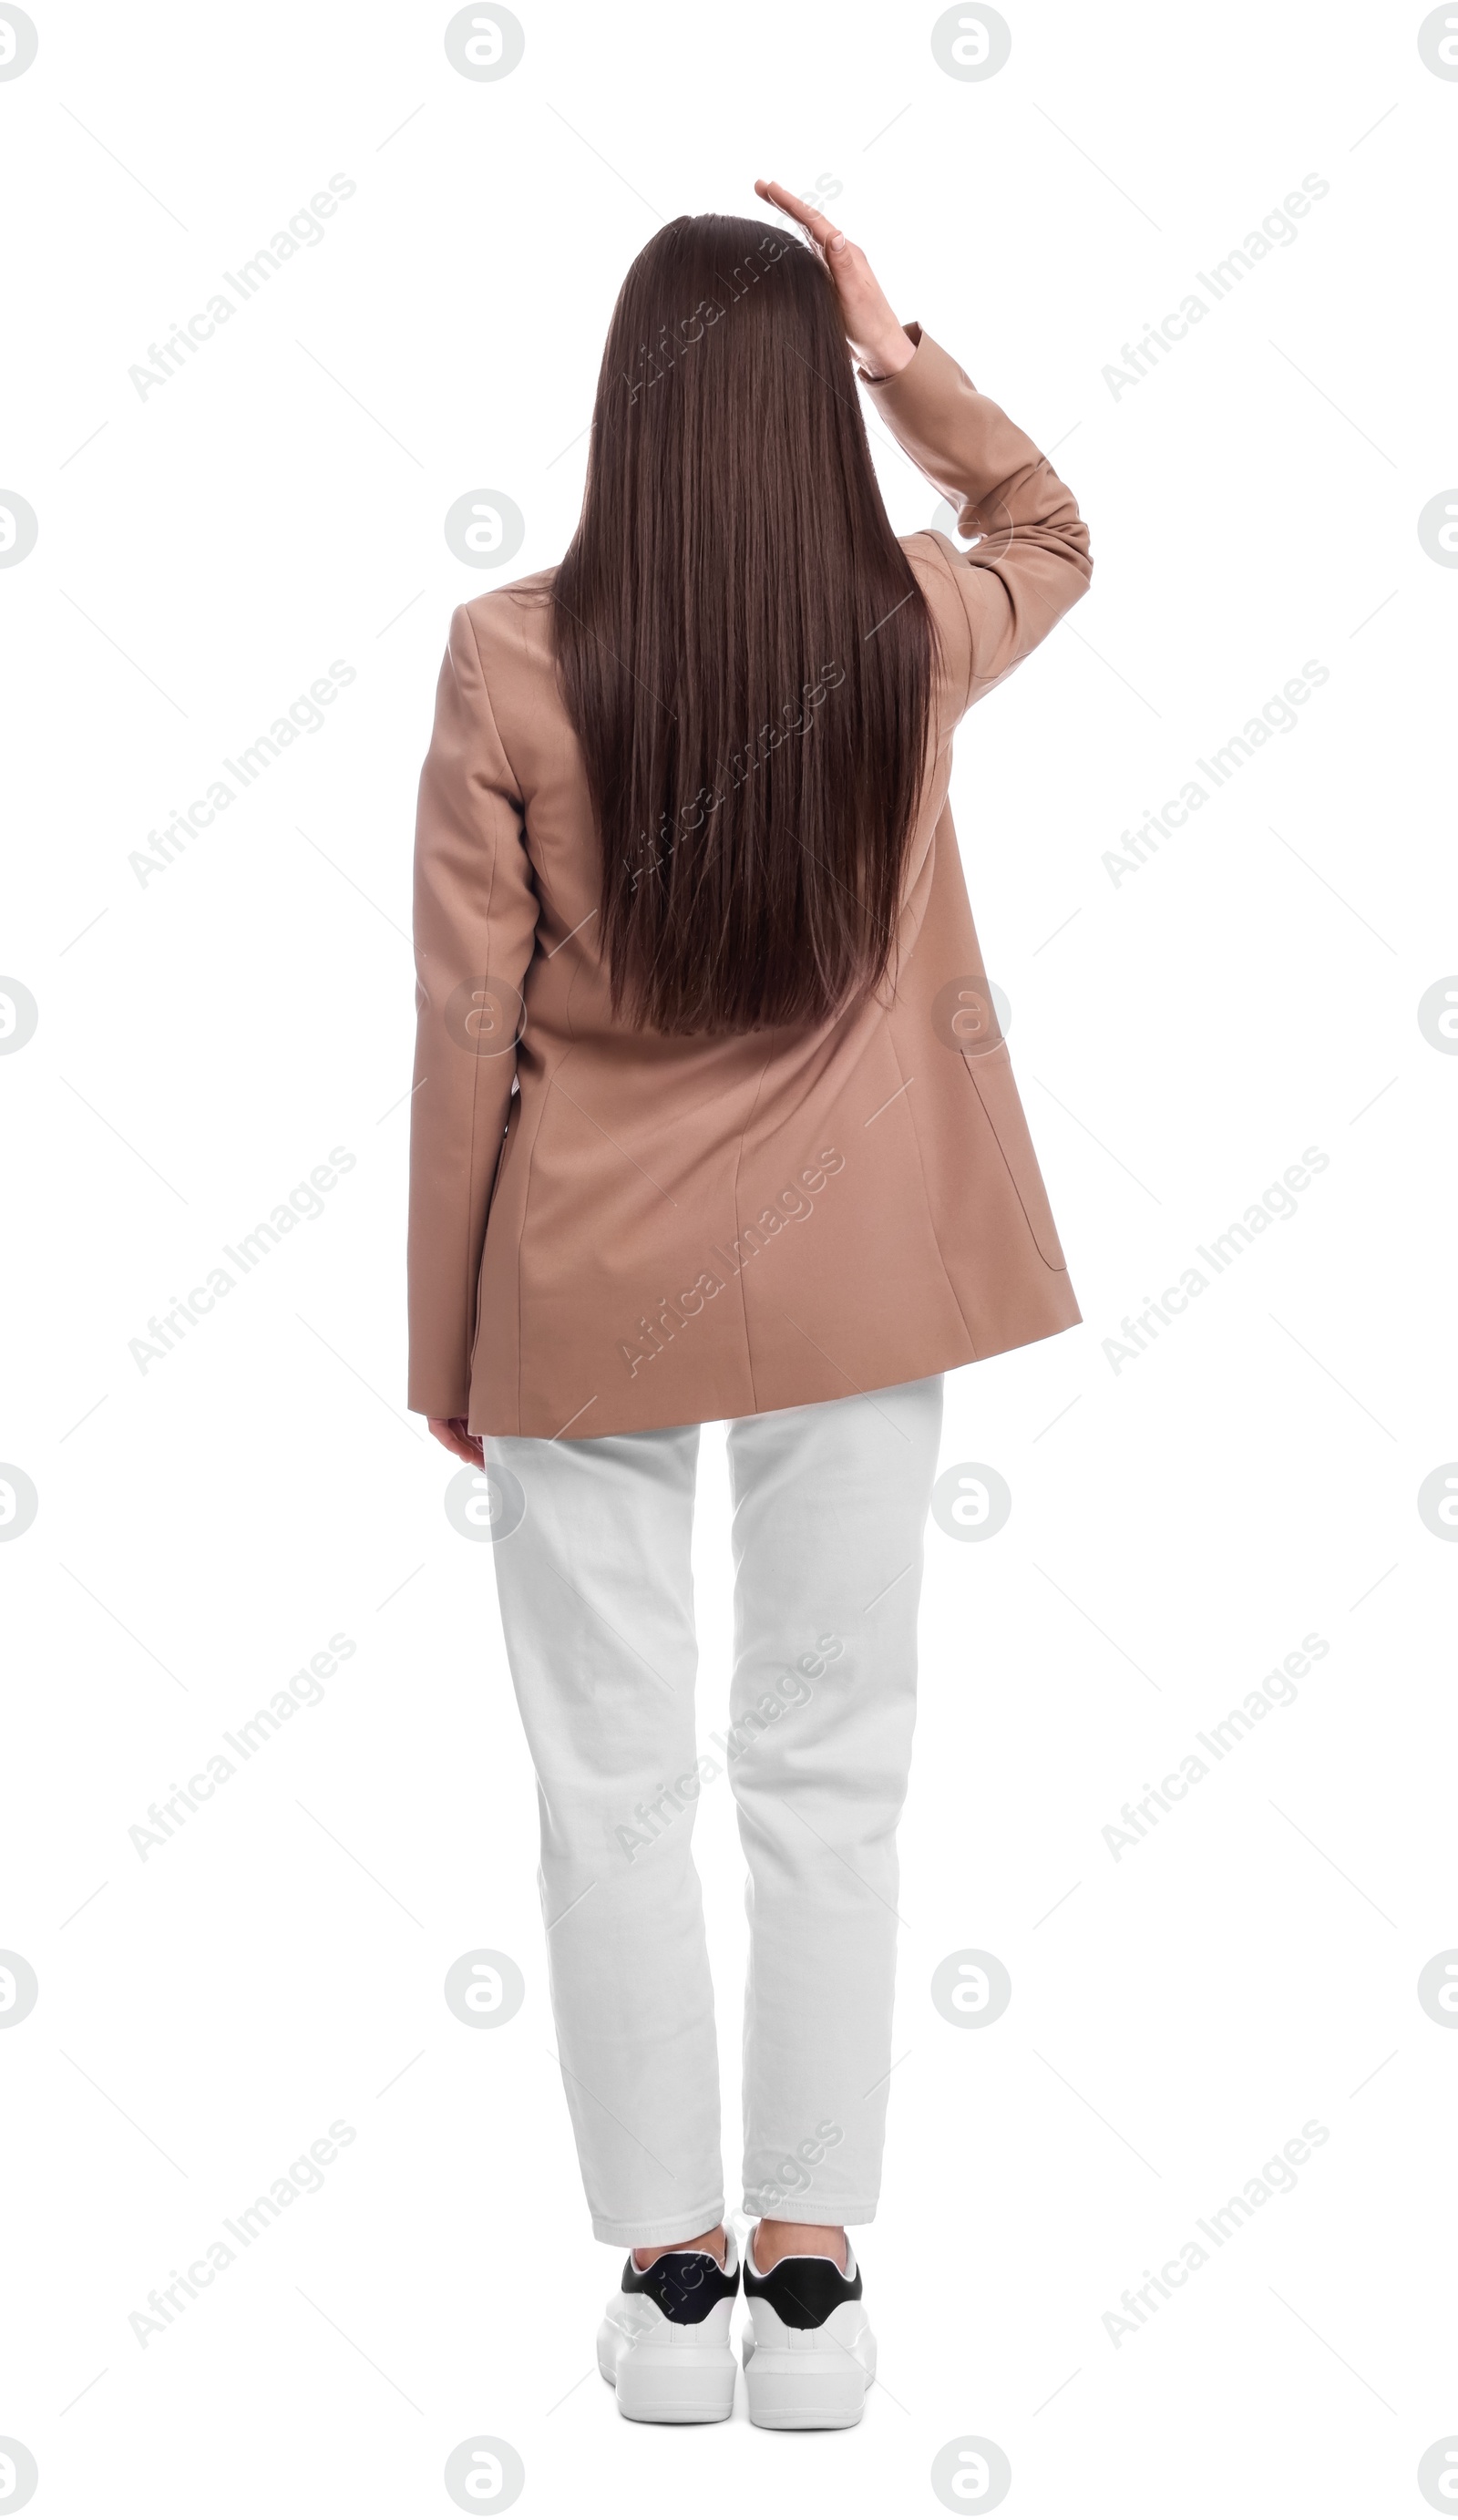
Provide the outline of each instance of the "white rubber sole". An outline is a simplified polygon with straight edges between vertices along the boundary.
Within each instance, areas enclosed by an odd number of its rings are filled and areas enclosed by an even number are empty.
[[[789,2430],[850,2428],[861,2421],[876,2369],[875,2340],[860,2303],[842,2304],[817,2330],[786,2328],[767,2303],[755,2299],[750,2304],[752,2324],[744,2329],[743,2357],[750,2422],[762,2428]]]
[[[671,2323],[650,2300],[635,2301],[631,2322],[622,2313],[610,2312],[598,2329],[597,2358],[600,2375],[614,2387],[619,2412],[628,2420],[662,2423],[710,2423],[728,2420],[733,2409],[736,2368],[729,2341],[729,2300],[717,2305],[705,2320],[689,2328]]]

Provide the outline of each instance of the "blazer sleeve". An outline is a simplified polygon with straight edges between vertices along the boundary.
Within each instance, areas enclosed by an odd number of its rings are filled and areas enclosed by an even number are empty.
[[[915,346],[913,358],[900,372],[881,380],[857,372],[905,451],[957,511],[958,533],[983,537],[971,550],[958,551],[946,536],[933,532],[911,539],[932,545],[940,563],[935,575],[944,592],[936,607],[954,713],[960,716],[1031,652],[1085,591],[1091,574],[1088,534],[1073,495],[1035,445],[916,323],[904,328]]]
[[[524,807],[500,737],[469,613],[464,606],[454,613],[437,690],[433,731],[420,783],[414,878],[418,1031],[412,1104],[408,1251],[410,1345],[408,1406],[430,1417],[466,1417],[478,1283],[487,1218],[508,1114],[524,1009],[521,994],[534,947],[538,907],[524,836]]]

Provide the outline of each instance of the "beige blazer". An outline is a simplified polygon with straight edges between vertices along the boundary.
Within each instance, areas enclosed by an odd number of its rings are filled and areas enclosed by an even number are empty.
[[[917,325],[913,359],[889,380],[862,380],[901,445],[955,509],[969,551],[932,530],[903,540],[940,627],[945,670],[935,692],[930,772],[908,861],[897,966],[876,1001],[826,1025],[689,1040],[637,1031],[612,1016],[598,935],[599,858],[579,746],[555,687],[547,570],[480,596],[454,613],[420,785],[415,877],[418,1010],[409,1220],[410,1407],[491,1433],[577,1438],[771,1411],[924,1376],[1057,1332],[1081,1319],[984,972],[947,798],[953,729],[968,708],[1030,652],[1085,590],[1092,563],[1075,500],[1035,446]]]

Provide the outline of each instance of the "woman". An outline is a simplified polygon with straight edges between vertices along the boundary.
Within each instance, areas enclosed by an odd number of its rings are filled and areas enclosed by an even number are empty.
[[[745,2378],[752,2421],[784,2429],[856,2423],[875,2362],[847,2227],[875,2214],[890,2059],[900,1817],[914,1717],[916,1606],[946,1370],[1057,1332],[1080,1319],[983,971],[947,801],[953,727],[1085,591],[1087,531],[1048,462],[916,324],[901,328],[860,249],[777,184],[759,184],[813,241],[733,217],[677,218],[646,245],[622,285],[600,370],[581,523],[564,561],[456,611],[420,789],[416,878],[419,1040],[412,1134],[410,1402],[451,1453],[485,1471],[508,1657],[540,1785],[542,1896],[563,2079],[596,2236],[630,2249],[598,2351],[624,2415],[667,2422],[722,2419],[734,2398],[729,2318],[741,2269],[725,2222],[713,2002],[690,1831],[698,1789],[689,1540],[699,1422],[728,1418],[737,1601],[729,1764],[749,1872],[750,1956],[744,2041]],[[934,530],[894,538],[869,460],[857,373],[882,424],[953,506],[965,550]]]

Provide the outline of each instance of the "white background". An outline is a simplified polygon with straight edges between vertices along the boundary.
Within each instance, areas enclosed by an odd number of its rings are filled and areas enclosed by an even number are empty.
[[[3,1942],[38,1973],[37,2005],[0,2041],[9,2120],[1,2428],[39,2461],[36,2512],[445,2514],[448,2452],[490,2433],[525,2459],[524,2507],[930,2509],[935,2453],[974,2433],[1006,2452],[1013,2512],[1420,2514],[1419,2456],[1458,2428],[1453,2261],[1455,2037],[1417,2002],[1418,1969],[1456,1943],[1450,1609],[1458,1553],[1418,1517],[1419,1482],[1458,1452],[1451,1355],[1453,1060],[1419,1031],[1419,998],[1458,965],[1449,819],[1454,574],[1419,547],[1418,514],[1454,481],[1450,216],[1458,88],[1425,68],[1407,8],[1011,6],[1012,58],[986,83],[943,72],[928,10],[527,6],[522,65],[495,84],[456,73],[439,9],[39,7],[35,65],[0,90],[9,375],[0,480],[37,513],[36,549],[0,578],[10,843],[2,967],[38,1004],[35,1038],[4,1059],[8,1366],[0,1452],[35,1483],[36,1521],[0,1553],[7,1613]],[[450,609],[491,581],[451,558],[441,520],[464,490],[503,490],[527,519],[514,575],[553,562],[574,525],[599,344],[623,269],[676,212],[753,211],[756,174],[824,190],[892,293],[1047,448],[1091,522],[1092,595],[960,734],[952,791],[974,906],[1086,1326],[951,1378],[943,1461],[995,1465],[1014,1496],[1007,1528],[975,1547],[930,1530],[886,2188],[862,2246],[884,2374],[859,2434],[778,2438],[625,2426],[592,2367],[593,2332],[619,2257],[589,2238],[545,1999],[532,1781],[503,1663],[489,1559],[444,1517],[447,1461],[404,1411],[403,1210],[414,982],[407,935],[414,797]],[[144,1863],[128,1831],[337,1631],[358,1648],[276,1739]],[[325,2181],[144,2348],[128,2319],[337,2118],[357,2130]],[[338,171],[356,193],[179,376],[140,398],[127,373]],[[1102,1831],[1310,1632],[1331,1649],[1253,1734],[1117,1863]],[[143,884],[130,857],[337,658],[357,679],[216,826]],[[337,1146],[356,1165],[270,1257],[145,1374],[128,1344]],[[1312,658],[1330,679],[1158,855],[1116,884],[1103,856]],[[1102,1344],[1312,1146],[1328,1168],[1159,1341],[1116,1372]],[[1151,376],[1115,395],[1101,371],[1312,173],[1330,191]],[[1210,2263],[1117,2345],[1103,2318],[1313,2117],[1330,2139]],[[722,1782],[699,1812],[734,2173],[742,1866]],[[728,1609],[723,1448],[708,1436],[700,1496],[701,1733],[726,1720]],[[970,1946],[1004,1961],[1014,2001],[986,2030],[953,2027],[929,2000],[936,1964]],[[445,1969],[479,1946],[518,1960],[526,2002],[488,2034],[446,2009]],[[881,434],[875,456],[898,531],[930,522],[936,498]]]

